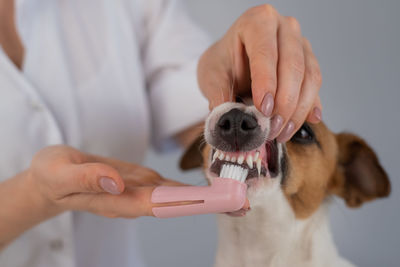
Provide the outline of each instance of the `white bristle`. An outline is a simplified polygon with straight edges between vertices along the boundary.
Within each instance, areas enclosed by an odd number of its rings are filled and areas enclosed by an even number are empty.
[[[248,174],[248,170],[247,169],[243,169],[241,180],[243,183],[246,179]]]
[[[221,169],[219,177],[224,178],[228,178],[236,180],[241,182],[245,182],[246,179],[248,174],[248,170],[247,168],[243,168],[240,166],[232,164],[224,164]]]
[[[234,165],[229,165],[229,169],[228,178],[232,178],[233,176],[234,169]]]
[[[238,166],[234,166],[234,168],[232,178],[236,180],[240,180],[238,179],[240,170],[239,171]]]
[[[219,177],[220,175],[220,177],[224,177],[225,172],[224,174],[225,170],[225,165],[223,165],[220,171]]]

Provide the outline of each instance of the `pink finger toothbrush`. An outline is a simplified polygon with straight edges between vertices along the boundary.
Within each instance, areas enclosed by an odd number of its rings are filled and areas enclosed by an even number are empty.
[[[151,201],[157,204],[173,204],[169,206],[153,207],[152,210],[154,215],[159,218],[167,218],[200,214],[231,212],[241,209],[245,203],[246,197],[247,186],[244,182],[248,174],[248,170],[238,166],[231,165],[222,167],[219,177],[213,179],[210,186],[159,186],[153,191]],[[179,205],[172,205],[177,202],[195,202],[195,203]]]

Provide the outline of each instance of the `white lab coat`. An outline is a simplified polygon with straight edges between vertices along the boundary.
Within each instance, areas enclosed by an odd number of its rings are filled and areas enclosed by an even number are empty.
[[[207,103],[198,89],[195,72],[198,57],[208,44],[207,38],[188,18],[175,1],[103,0],[32,0],[16,1],[17,28],[25,47],[24,69],[18,70],[0,47],[0,180],[8,179],[29,166],[31,158],[39,149],[52,144],[67,144],[87,152],[138,163],[142,162],[146,151],[151,143],[163,149],[172,135],[189,126],[202,120],[208,112]],[[36,226],[23,234],[0,253],[0,267],[70,267],[143,266],[136,244],[134,220],[102,218],[88,213],[68,212]]]

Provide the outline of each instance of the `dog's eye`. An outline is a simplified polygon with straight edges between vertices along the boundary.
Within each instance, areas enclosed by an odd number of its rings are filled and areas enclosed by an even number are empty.
[[[313,143],[316,141],[314,132],[313,131],[309,125],[305,123],[302,126],[295,134],[291,139],[292,142],[303,144],[308,144]]]

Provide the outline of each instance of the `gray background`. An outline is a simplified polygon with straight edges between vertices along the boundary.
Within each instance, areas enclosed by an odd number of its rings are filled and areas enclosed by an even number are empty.
[[[374,148],[391,179],[392,191],[390,198],[370,203],[357,210],[349,210],[340,199],[336,199],[331,208],[331,219],[334,238],[341,254],[359,266],[400,266],[400,234],[399,193],[400,183],[397,176],[400,172],[399,152],[400,148],[399,136],[400,114],[398,104],[400,97],[400,75],[399,71],[400,49],[400,1],[332,0],[320,0],[298,1],[281,0],[268,2],[277,8],[281,14],[294,16],[300,21],[303,33],[311,42],[321,65],[323,80],[321,92],[324,120],[333,131],[352,131],[364,137]],[[139,218],[140,237],[146,261],[150,267],[161,266],[167,267],[190,266],[212,266],[214,260],[216,245],[216,224],[212,215],[204,215],[177,219],[159,220],[152,218]],[[248,8],[266,2],[260,1],[241,1],[237,0],[199,1],[192,0],[187,2],[188,9],[193,18],[208,31],[214,40],[220,37],[240,14]],[[180,152],[161,157],[150,152],[146,165],[153,167],[164,175],[183,181],[198,184],[204,183],[200,172],[182,173],[176,167]]]

